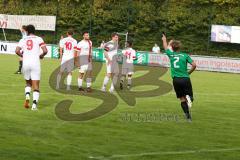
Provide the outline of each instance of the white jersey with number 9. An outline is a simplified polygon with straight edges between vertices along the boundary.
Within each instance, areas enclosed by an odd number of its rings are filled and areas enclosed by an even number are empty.
[[[41,50],[40,50],[42,46],[45,46],[45,44],[42,38],[34,35],[30,35],[32,36],[27,36],[20,40],[18,44],[18,48],[19,47],[22,49],[23,53],[23,66],[22,70],[25,78],[27,80],[40,80],[40,70],[41,72],[40,65],[40,54]]]
[[[45,44],[42,38],[37,36],[26,36],[25,38],[21,39],[19,43],[18,42],[18,47],[20,47],[22,49],[23,53],[23,65],[40,65],[40,60],[39,56],[40,54],[40,50],[41,46],[44,46]]]

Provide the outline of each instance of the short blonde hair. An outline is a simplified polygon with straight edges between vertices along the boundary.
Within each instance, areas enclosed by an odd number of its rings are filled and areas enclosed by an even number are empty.
[[[170,45],[171,45],[172,48],[174,52],[175,52],[180,50],[182,45],[180,41],[174,40],[173,40]]]

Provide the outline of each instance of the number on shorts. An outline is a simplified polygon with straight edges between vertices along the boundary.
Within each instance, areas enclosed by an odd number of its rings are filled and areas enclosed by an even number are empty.
[[[178,57],[174,57],[175,61],[174,59],[174,68],[180,68],[180,66],[176,64],[178,63],[180,58]]]
[[[65,43],[66,49],[67,50],[72,50],[72,43],[71,42],[67,42]]]
[[[26,40],[28,41],[26,42],[27,48],[28,50],[32,50],[33,46],[33,42],[30,38],[30,40]]]

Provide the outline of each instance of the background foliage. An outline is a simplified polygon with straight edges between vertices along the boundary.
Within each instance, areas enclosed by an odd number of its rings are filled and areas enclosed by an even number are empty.
[[[0,0],[0,5],[1,13],[10,14],[43,15],[57,15],[57,28],[56,32],[38,32],[39,35],[43,36],[47,43],[58,43],[58,39],[70,28],[75,29],[75,38],[81,40],[81,33],[86,30],[90,32],[95,46],[98,47],[102,40],[108,41],[112,32],[130,32],[130,37],[134,43],[134,47],[138,50],[150,50],[155,43],[161,44],[161,32],[165,31],[169,38],[173,38],[181,40],[183,44],[183,50],[187,51],[193,54],[201,54],[223,56],[239,57],[240,44],[216,43],[210,42],[210,29],[211,24],[235,25],[240,26],[240,1],[234,0],[147,0],[59,0],[59,2],[56,0]],[[20,37],[19,31],[7,30],[7,34],[8,40],[18,40]],[[3,35],[0,33],[0,39],[3,39]]]

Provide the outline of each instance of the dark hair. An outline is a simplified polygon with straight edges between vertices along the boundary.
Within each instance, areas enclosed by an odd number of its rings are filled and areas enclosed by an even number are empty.
[[[89,34],[89,32],[88,31],[84,31],[82,34],[84,37],[85,34]]]
[[[125,42],[127,43],[129,47],[132,47],[132,42],[130,41]]]
[[[113,33],[112,33],[111,37],[119,36],[117,35],[119,34],[115,32]]]
[[[172,40],[174,41],[171,43],[172,48],[174,52],[179,51],[181,47],[181,42],[176,40]]]
[[[35,32],[35,27],[34,26],[30,24],[31,25],[27,25],[26,28],[26,30],[29,36],[29,34],[34,34]]]
[[[26,25],[22,25],[22,29],[26,31],[27,27]]]
[[[67,32],[68,35],[73,35],[73,32],[70,28]]]

